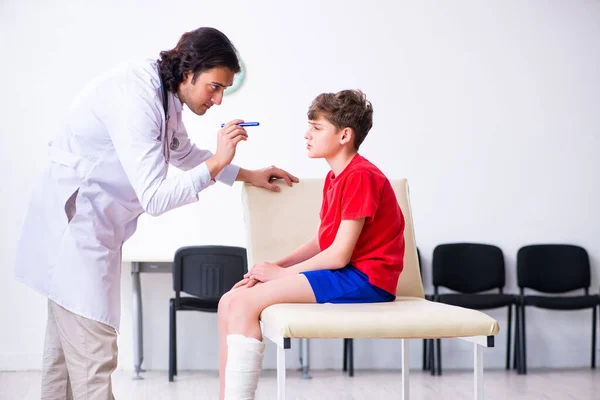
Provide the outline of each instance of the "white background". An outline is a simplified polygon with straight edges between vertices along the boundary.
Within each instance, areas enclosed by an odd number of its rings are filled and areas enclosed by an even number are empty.
[[[214,26],[226,33],[237,47],[248,68],[245,85],[202,119],[184,111],[188,132],[201,146],[214,150],[217,125],[234,118],[261,121],[260,128],[249,128],[250,140],[240,146],[235,162],[251,169],[276,164],[301,177],[323,177],[328,169],[325,161],[307,159],[303,137],[308,104],[318,93],[349,88],[364,89],[375,107],[374,126],[360,151],[392,178],[407,176],[410,182],[417,241],[424,258],[426,290],[431,291],[430,261],[433,248],[443,242],[470,241],[496,244],[503,249],[507,264],[507,292],[515,292],[515,254],[520,246],[533,243],[573,243],[587,248],[592,261],[593,292],[597,294],[600,247],[600,193],[598,180],[600,141],[600,3],[595,1],[426,1],[364,2],[354,1],[244,2],[155,1],[45,2],[6,0],[0,2],[0,138],[1,207],[0,212],[0,370],[40,369],[46,314],[46,299],[13,280],[14,251],[29,195],[46,159],[46,143],[51,140],[70,101],[91,78],[125,59],[156,58],[159,51],[173,48],[182,33],[202,26]],[[200,195],[200,201],[157,218],[142,216],[138,231],[125,248],[125,256],[170,257],[179,246],[194,244],[244,245],[239,184],[231,188],[218,184]],[[559,312],[528,310],[529,367],[566,367],[590,365],[591,311]],[[170,275],[143,276],[145,368],[166,370],[168,349],[168,299],[173,295]],[[217,369],[216,314],[179,313],[179,369]],[[400,341],[356,340],[355,363],[357,368],[400,368]],[[122,331],[119,340],[119,369],[133,369],[130,264],[122,265]],[[311,349],[312,368],[341,368],[342,341],[314,340]],[[473,363],[470,344],[444,340],[444,367],[468,367]],[[504,366],[506,315],[504,310],[489,312],[501,325],[497,348],[486,351],[486,366]],[[414,342],[411,366],[420,366],[420,341]],[[275,367],[274,349],[269,348],[264,367]],[[287,363],[297,366],[295,351]]]

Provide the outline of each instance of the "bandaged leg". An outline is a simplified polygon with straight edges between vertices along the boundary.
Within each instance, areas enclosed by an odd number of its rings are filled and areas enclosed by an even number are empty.
[[[262,363],[264,354],[265,344],[256,339],[240,335],[228,335],[227,340],[228,352],[225,377],[225,400],[254,400],[259,377],[262,367]]]

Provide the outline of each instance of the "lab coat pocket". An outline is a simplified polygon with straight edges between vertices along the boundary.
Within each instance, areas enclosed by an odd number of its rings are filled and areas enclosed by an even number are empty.
[[[83,179],[87,172],[87,168],[89,164],[85,159],[75,154],[59,148],[50,144],[49,152],[49,156],[51,163],[50,168],[51,180],[47,182],[43,192],[47,196],[52,198],[52,207],[54,211],[54,218],[61,223],[70,223],[76,212],[76,199]]]
[[[92,205],[90,202],[89,206],[93,207],[95,216],[94,221],[96,238],[103,246],[113,251],[118,251],[123,243],[125,235],[125,227],[129,222],[137,217],[137,213],[130,210],[121,204],[111,196],[104,192],[100,192],[96,194]]]
[[[58,164],[73,170],[80,179],[84,179],[90,170],[91,164],[89,160],[82,156],[61,148],[50,142],[48,154],[51,161]]]

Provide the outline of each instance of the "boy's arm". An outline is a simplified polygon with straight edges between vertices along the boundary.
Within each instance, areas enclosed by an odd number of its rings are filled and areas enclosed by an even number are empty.
[[[335,239],[331,246],[308,259],[299,263],[284,268],[280,265],[267,262],[256,264],[249,272],[244,275],[244,279],[238,285],[244,285],[251,280],[265,282],[300,273],[306,271],[328,269],[330,270],[342,268],[348,264],[365,221],[365,218],[349,220],[342,220]],[[309,242],[285,258],[280,261],[290,261],[285,259],[294,255],[299,255],[301,249],[308,248]]]
[[[285,268],[300,263],[313,257],[320,252],[320,248],[318,236],[318,231],[313,238],[299,247],[288,255],[275,262],[275,264]]]
[[[314,270],[330,269],[339,269],[345,267],[349,262],[355,246],[364,225],[365,217],[360,219],[342,220],[335,238],[331,246],[315,255],[311,258],[292,266],[288,267],[286,272],[291,274]]]

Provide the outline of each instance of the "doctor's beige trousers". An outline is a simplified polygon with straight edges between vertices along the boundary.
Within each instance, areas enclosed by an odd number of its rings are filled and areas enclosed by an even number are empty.
[[[42,377],[42,400],[63,400],[67,399],[82,400],[113,400],[111,376],[117,365],[117,333],[113,327],[82,317],[69,311],[48,299],[48,316],[44,349]]]

